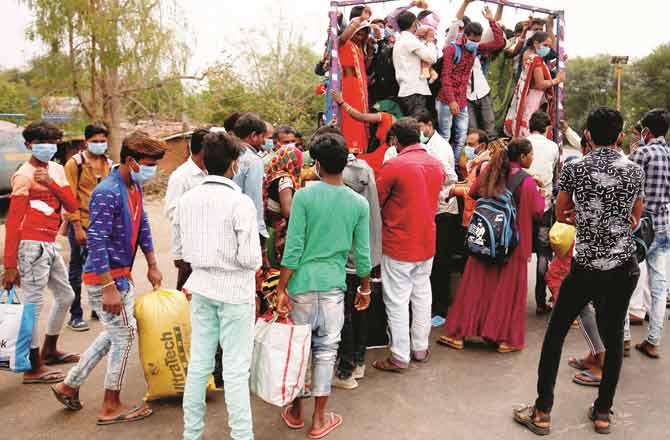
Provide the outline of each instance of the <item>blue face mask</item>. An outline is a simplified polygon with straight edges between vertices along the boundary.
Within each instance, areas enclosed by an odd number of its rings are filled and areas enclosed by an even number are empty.
[[[542,46],[536,50],[536,54],[542,58],[546,57],[550,52],[550,48],[546,46]]]
[[[35,158],[41,162],[46,163],[50,161],[54,156],[57,152],[58,148],[56,144],[48,143],[41,143],[37,144],[32,144],[32,154]]]
[[[274,144],[273,139],[269,138],[271,139],[265,139],[265,142],[262,147],[263,147],[263,149],[269,152],[272,152],[274,149]]]
[[[103,155],[106,151],[108,147],[106,142],[92,142],[88,143],[88,150],[94,155]]]
[[[142,184],[142,183],[152,179],[155,175],[157,171],[157,166],[155,165],[151,166],[147,165],[141,165],[140,163],[138,173],[131,169],[131,177],[134,182],[138,184]]]
[[[473,53],[477,50],[479,43],[473,41],[467,40],[464,46],[466,50],[472,53]]]
[[[464,149],[464,153],[467,159],[470,160],[474,159],[476,156],[476,151],[474,147],[469,146],[465,146]]]

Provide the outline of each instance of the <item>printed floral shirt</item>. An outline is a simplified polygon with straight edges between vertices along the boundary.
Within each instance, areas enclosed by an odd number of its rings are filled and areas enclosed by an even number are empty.
[[[566,164],[562,171],[559,184],[560,191],[569,193],[575,200],[577,233],[575,245],[574,260],[580,265],[588,269],[600,271],[607,271],[622,265],[634,255],[636,248],[630,227],[630,218],[635,201],[644,196],[644,174],[643,169],[610,147],[602,147],[580,159]]]

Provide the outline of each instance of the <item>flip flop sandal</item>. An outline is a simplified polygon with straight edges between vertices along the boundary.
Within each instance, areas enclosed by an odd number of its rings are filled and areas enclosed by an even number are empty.
[[[53,384],[62,382],[66,378],[62,371],[58,370],[50,370],[33,379],[24,379],[22,383],[25,384]],[[48,376],[60,375],[57,378],[47,379]]]
[[[611,434],[611,427],[613,423],[614,413],[611,409],[608,414],[604,414],[596,413],[594,405],[588,408],[588,416],[591,421],[594,422],[594,428],[597,433],[602,434]],[[606,427],[599,427],[595,425],[595,421],[604,421],[609,423]]]
[[[143,408],[139,406],[137,406],[119,415],[113,419],[98,419],[96,423],[99,426],[103,426],[124,423],[128,423],[137,421],[145,419],[153,414],[153,412],[150,408],[146,407]],[[133,417],[127,417],[133,414],[141,411],[143,411],[137,415]]]
[[[320,431],[317,432],[311,431],[307,434],[310,439],[316,440],[324,438],[337,428],[343,423],[342,417],[332,412],[328,414],[330,422],[327,427],[325,427]]]
[[[388,358],[387,359],[374,361],[371,365],[376,369],[382,371],[398,373],[403,373],[405,370],[405,368],[402,368],[396,365]]]
[[[59,392],[52,385],[51,389],[56,399],[68,409],[73,411],[77,411],[82,410],[83,406],[81,402],[78,398],[73,398]]]
[[[577,370],[583,371],[584,370],[588,370],[589,367],[582,361],[584,360],[574,357],[570,357],[568,361],[568,365],[573,368]]]
[[[57,357],[55,356],[49,357],[45,359],[44,363],[49,366],[51,365],[70,364],[79,362],[80,357],[78,353],[67,353]]]
[[[458,340],[445,336],[441,336],[437,339],[437,343],[441,345],[449,347],[453,349],[459,350],[463,350],[464,348],[464,341],[462,340]]]
[[[536,418],[536,411],[534,406],[526,406],[514,410],[513,412],[514,420],[518,423],[524,426],[532,432],[539,436],[549,435],[552,427],[550,426],[551,420],[550,416],[540,416],[538,421],[541,423],[547,423],[550,425],[545,427],[537,425],[535,420]]]
[[[599,387],[602,380],[595,376],[588,370],[584,370],[584,371],[577,373],[573,376],[573,382],[580,385],[584,386]]]
[[[510,353],[517,352],[521,351],[521,349],[516,347],[510,346],[504,343],[499,345],[497,349],[496,349],[498,353],[502,353],[505,354]]]
[[[412,353],[412,360],[419,363],[427,363],[430,359],[432,352],[429,348],[425,351],[425,355],[421,358],[417,358],[415,355],[415,353]]]
[[[281,416],[284,421],[289,428],[295,430],[304,428],[305,425],[304,420],[297,424],[296,423],[292,423],[289,419],[289,415],[291,408],[292,410],[292,405],[285,406],[287,407],[282,408]]]

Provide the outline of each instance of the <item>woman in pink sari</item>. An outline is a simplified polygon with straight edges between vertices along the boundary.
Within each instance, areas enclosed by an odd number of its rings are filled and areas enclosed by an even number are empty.
[[[507,135],[513,137],[526,137],[530,134],[528,124],[530,118],[543,104],[547,103],[550,110],[552,108],[553,94],[553,87],[563,82],[565,78],[563,70],[557,74],[556,78],[552,79],[549,69],[543,59],[551,51],[552,39],[547,32],[536,32],[529,41],[523,56],[523,66],[519,80],[516,86],[511,105],[504,122],[504,130]],[[554,112],[547,110],[553,116]]]
[[[455,300],[448,313],[443,335],[438,339],[438,343],[456,349],[463,349],[465,337],[480,337],[497,344],[499,353],[507,353],[523,349],[525,342],[525,318],[528,289],[527,280],[528,262],[532,254],[533,220],[540,218],[544,210],[544,199],[532,177],[528,174],[516,188],[513,194],[517,210],[517,228],[520,238],[508,261],[502,265],[491,264],[473,256],[468,258]],[[495,147],[476,181],[470,190],[470,196],[476,199],[480,197],[495,197],[514,180],[515,176],[532,163],[533,157],[532,145],[527,139],[516,138],[510,141],[506,151],[502,145]]]

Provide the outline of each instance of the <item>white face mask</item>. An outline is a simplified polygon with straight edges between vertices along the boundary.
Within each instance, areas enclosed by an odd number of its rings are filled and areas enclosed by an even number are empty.
[[[317,161],[314,167],[314,171],[316,176],[321,180],[320,169],[320,165]]]
[[[239,163],[240,162],[236,161],[233,163],[232,170],[233,175],[232,178],[234,179],[238,176],[240,172],[239,167]]]

